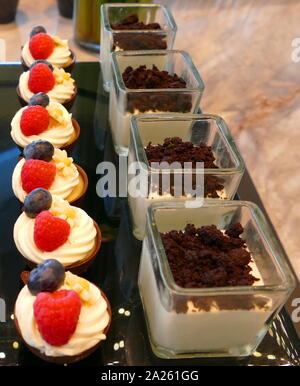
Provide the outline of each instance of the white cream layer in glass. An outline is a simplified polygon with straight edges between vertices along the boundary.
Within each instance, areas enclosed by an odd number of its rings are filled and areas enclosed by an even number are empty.
[[[177,313],[174,311],[168,311],[163,304],[157,286],[151,262],[151,256],[146,240],[144,240],[139,275],[139,286],[141,295],[143,300],[143,304],[147,314],[148,324],[153,342],[158,346],[165,347],[176,352],[230,352],[233,356],[244,346],[246,352],[248,343],[254,341],[256,336],[264,331],[264,324],[272,313],[267,309],[253,309],[221,310],[214,308],[209,311],[197,310],[190,301],[187,305],[188,309],[188,313]],[[254,262],[251,265],[254,277],[261,278]],[[262,279],[254,285],[262,285]]]

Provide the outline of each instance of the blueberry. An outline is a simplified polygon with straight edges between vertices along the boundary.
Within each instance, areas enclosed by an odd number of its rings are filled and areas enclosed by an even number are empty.
[[[38,60],[37,60],[30,65],[29,70],[30,71],[35,65],[39,63],[43,63],[47,65],[50,69],[52,72],[54,69],[54,68],[52,64],[46,60],[40,59]]]
[[[62,264],[58,261],[54,259],[49,259],[38,265],[34,270],[31,271],[28,280],[28,288],[32,295],[36,295],[40,292],[53,292],[57,290],[63,283],[65,278],[65,270]]]
[[[31,38],[35,35],[39,33],[46,33],[46,29],[42,26],[40,25],[36,25],[38,26],[34,26],[31,31],[30,34],[30,38]]]
[[[31,97],[28,104],[29,106],[38,105],[45,107],[49,104],[50,100],[48,95],[47,94],[43,92],[39,92]]]
[[[47,162],[51,161],[52,158],[54,153],[54,149],[53,145],[49,142],[44,140],[37,140],[39,141],[34,141],[32,142],[24,148],[23,153],[25,160],[32,159],[36,159],[43,160]]]
[[[52,202],[52,198],[51,194],[48,190],[41,188],[37,188],[33,190],[26,196],[24,203],[24,211],[28,217],[33,218],[35,218],[38,214],[44,210],[48,210],[51,206]]]

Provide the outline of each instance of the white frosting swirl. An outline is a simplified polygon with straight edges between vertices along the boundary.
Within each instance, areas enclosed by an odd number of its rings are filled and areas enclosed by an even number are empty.
[[[36,296],[32,295],[26,284],[20,292],[17,299],[15,309],[15,315],[23,338],[28,345],[37,349],[44,354],[55,357],[60,356],[73,356],[81,353],[93,347],[102,340],[107,339],[103,332],[109,323],[110,317],[107,307],[107,303],[100,291],[95,285],[89,282],[89,293],[93,298],[93,303],[82,302],[82,305],[76,329],[68,342],[61,346],[53,346],[44,341],[39,332],[37,324],[35,319],[33,306]],[[65,289],[72,290],[73,288],[65,282],[61,289]],[[70,273],[67,271],[66,276]]]
[[[79,184],[79,173],[76,167],[73,162],[73,158],[67,157],[67,152],[55,148],[53,158],[50,162],[56,165],[56,173],[55,178],[52,184],[49,188],[49,192],[53,195],[57,195],[66,200],[71,193]],[[23,157],[17,164],[14,170],[12,177],[12,186],[15,196],[23,203],[27,194],[22,187],[21,172],[22,168],[25,162]],[[67,162],[70,161],[70,165],[67,166],[64,162]]]
[[[71,227],[71,230],[67,241],[52,252],[41,251],[36,245],[34,239],[34,230],[35,218],[30,218],[23,212],[17,220],[14,226],[14,241],[20,253],[26,258],[34,263],[38,264],[47,259],[55,259],[62,263],[65,267],[88,259],[93,253],[95,249],[97,232],[93,220],[85,211],[80,208],[70,206],[68,202],[53,194],[52,199],[52,205],[49,211],[53,214],[68,221]],[[73,217],[67,216],[70,209]]]
[[[63,68],[58,68],[54,67],[53,74],[55,78],[55,83],[53,88],[49,91],[47,93],[51,101],[62,103],[69,101],[73,96],[75,91],[74,80],[71,78],[69,73],[65,72]],[[30,70],[24,72],[20,75],[19,82],[19,91],[22,98],[27,102],[29,102],[30,98],[35,94],[29,89],[28,85]]]
[[[52,143],[54,147],[60,148],[67,144],[71,139],[74,135],[74,129],[72,121],[72,114],[69,113],[64,106],[57,102],[50,102],[48,106],[46,107],[49,113],[50,117],[50,122],[47,130],[37,135],[33,135],[27,136],[23,133],[20,127],[20,122],[23,111],[28,107],[26,106],[18,110],[12,120],[11,125],[11,135],[15,143],[21,147],[25,147],[33,141],[42,140],[46,140]],[[59,111],[59,121],[56,115]]]
[[[50,56],[46,60],[53,65],[62,68],[67,67],[72,62],[71,56],[71,52],[68,46],[68,40],[63,40],[56,36],[49,35],[53,38],[55,44],[54,49]],[[27,41],[23,47],[21,55],[26,65],[29,67],[37,59],[34,59],[29,48],[29,42]]]

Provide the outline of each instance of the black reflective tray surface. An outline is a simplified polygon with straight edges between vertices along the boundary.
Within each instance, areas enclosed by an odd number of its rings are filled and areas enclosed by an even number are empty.
[[[73,74],[78,86],[78,95],[71,112],[81,127],[81,135],[72,155],[76,163],[82,166],[88,175],[89,181],[88,193],[82,206],[100,225],[103,235],[102,247],[95,263],[84,276],[99,285],[107,295],[112,305],[113,313],[112,325],[107,339],[97,351],[88,358],[72,366],[90,365],[94,366],[109,365],[285,365],[296,366],[300,364],[300,350],[298,338],[288,313],[283,309],[253,356],[245,358],[220,358],[180,360],[163,360],[154,356],[150,347],[137,285],[137,276],[141,247],[141,243],[132,236],[130,220],[126,198],[120,199],[101,199],[97,196],[95,187],[100,176],[96,174],[96,165],[103,160],[117,162],[108,128],[108,95],[103,91],[99,63],[76,63]],[[11,177],[19,152],[10,136],[10,122],[16,111],[20,108],[15,92],[18,78],[22,70],[20,64],[0,65],[0,244],[0,297],[6,301],[6,322],[0,322],[0,366],[42,365],[54,366],[43,362],[28,351],[21,342],[17,334],[11,317],[15,300],[22,286],[19,275],[26,267],[14,244],[13,235],[13,226],[20,213],[20,207],[11,189]],[[252,189],[251,182],[247,176],[242,182],[244,193]]]

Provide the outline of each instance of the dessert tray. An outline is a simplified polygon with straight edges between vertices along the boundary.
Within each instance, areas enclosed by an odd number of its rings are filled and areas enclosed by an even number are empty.
[[[92,218],[100,224],[103,237],[101,249],[94,264],[84,276],[101,287],[111,302],[112,310],[112,325],[106,341],[92,355],[73,366],[90,365],[94,366],[111,365],[243,365],[300,366],[300,342],[288,312],[284,308],[279,314],[265,338],[251,357],[239,358],[207,358],[166,360],[156,357],[151,350],[137,284],[138,270],[142,243],[132,236],[132,227],[126,198],[99,198],[96,193],[96,184],[100,177],[95,173],[98,162],[107,161],[118,163],[118,159],[114,152],[112,141],[108,127],[108,94],[102,89],[102,77],[99,63],[77,63],[72,74],[78,86],[78,95],[71,112],[81,127],[81,134],[76,146],[71,154],[75,161],[88,173],[89,187],[82,206]],[[38,359],[20,341],[11,316],[17,295],[22,286],[20,274],[26,267],[14,244],[13,235],[13,226],[20,213],[20,205],[13,195],[11,184],[11,176],[18,159],[19,151],[10,137],[10,122],[19,105],[15,91],[22,68],[20,64],[0,65],[0,98],[1,102],[0,115],[1,124],[0,139],[1,192],[0,197],[0,298],[6,302],[6,322],[0,321],[0,365],[9,366],[42,365],[54,366]],[[239,195],[244,200],[249,200],[261,204],[248,174],[246,172],[239,189]]]

